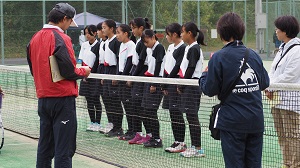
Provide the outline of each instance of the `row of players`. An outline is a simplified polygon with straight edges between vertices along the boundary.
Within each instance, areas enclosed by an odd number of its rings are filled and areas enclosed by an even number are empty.
[[[163,86],[153,83],[123,82],[112,80],[100,80],[88,78],[81,80],[79,94],[86,97],[87,107],[91,122],[87,129],[90,131],[99,131],[104,133],[109,137],[114,137],[118,136],[120,140],[128,140],[128,144],[142,144],[146,147],[162,147],[163,145],[159,130],[160,127],[157,112],[163,95],[161,91],[170,98],[168,100],[172,129],[175,141],[171,146],[164,150],[168,152],[180,152],[180,155],[186,157],[205,156],[204,151],[201,147],[201,131],[198,114],[201,92],[197,86],[179,86],[173,85]],[[154,31],[150,29],[150,24],[147,18],[136,18],[131,21],[129,25],[122,24],[117,27],[115,21],[111,20],[107,20],[97,25],[90,25],[84,28],[84,34],[87,41],[82,44],[78,59],[82,60],[82,65],[90,67],[92,73],[125,75],[155,77],[178,78],[193,79],[197,80],[201,77],[203,62],[203,56],[200,45],[204,45],[204,35],[193,22],[188,22],[181,26],[179,23],[172,23],[165,28],[166,38],[170,44],[167,50],[158,41]],[[183,113],[186,113],[187,120],[189,125],[191,140],[191,147],[188,148],[184,142],[185,136],[185,127]],[[108,125],[104,128],[100,124],[102,109],[100,101],[100,95],[104,104],[108,120]],[[124,135],[122,128],[123,111],[123,106],[126,113],[128,129]],[[145,136],[142,132],[142,124],[147,132]]]

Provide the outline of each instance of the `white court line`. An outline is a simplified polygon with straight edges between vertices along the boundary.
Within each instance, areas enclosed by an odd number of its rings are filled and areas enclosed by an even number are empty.
[[[28,144],[32,145],[34,143],[17,143],[15,144],[4,144],[4,146],[13,146],[26,145],[30,145]]]

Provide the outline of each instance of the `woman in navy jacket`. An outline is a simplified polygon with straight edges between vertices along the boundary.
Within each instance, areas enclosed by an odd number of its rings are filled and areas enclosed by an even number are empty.
[[[228,96],[219,110],[217,116],[214,126],[220,130],[221,144],[226,168],[239,167],[261,167],[262,150],[263,142],[264,121],[261,91],[265,89],[269,86],[269,77],[258,54],[249,49],[249,57],[240,79],[232,91]],[[217,24],[217,31],[221,39],[224,44],[223,48],[215,53],[210,60],[207,68],[202,74],[199,82],[202,90],[205,95],[212,96],[217,95],[220,100],[227,90],[237,77],[242,66],[245,53],[247,49],[241,41],[245,31],[245,27],[241,18],[237,14],[229,12],[223,15],[219,20]]]

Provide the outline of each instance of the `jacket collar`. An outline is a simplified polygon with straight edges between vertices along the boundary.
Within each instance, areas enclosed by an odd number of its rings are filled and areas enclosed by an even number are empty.
[[[236,46],[243,45],[242,41],[239,40],[235,40],[235,41],[227,43],[223,48],[225,48],[229,46]]]

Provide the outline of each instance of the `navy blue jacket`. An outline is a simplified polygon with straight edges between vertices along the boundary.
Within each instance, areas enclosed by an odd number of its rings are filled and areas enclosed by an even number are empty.
[[[219,110],[215,127],[223,130],[241,133],[256,133],[264,131],[264,122],[262,100],[262,96],[261,91],[265,89],[269,86],[269,79],[268,74],[263,65],[261,58],[257,53],[250,49],[249,56],[245,69],[240,79],[234,89],[232,90]],[[214,54],[210,60],[208,66],[208,72],[204,72],[199,80],[199,84],[204,94],[211,97],[217,95],[219,99],[222,99],[226,91],[235,80],[238,75],[243,62],[242,62],[246,49],[242,42],[238,41],[235,41],[228,44]]]

